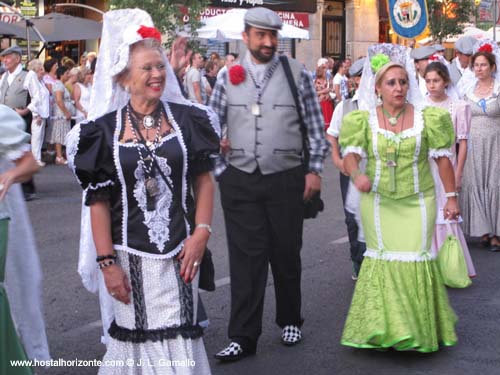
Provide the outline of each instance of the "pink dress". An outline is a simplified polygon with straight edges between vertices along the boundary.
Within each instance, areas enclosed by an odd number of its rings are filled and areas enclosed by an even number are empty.
[[[443,209],[446,203],[445,191],[441,181],[436,163],[432,160],[431,167],[435,183],[436,200],[438,211],[435,230],[431,248],[431,253],[436,256],[438,252],[448,235],[454,235],[459,241],[462,247],[470,278],[476,276],[475,270],[463,232],[460,226],[462,219],[460,216],[458,220],[445,220],[443,214]],[[461,140],[468,139],[471,121],[471,110],[469,104],[462,100],[452,100],[451,98],[439,103],[432,102],[428,97],[428,103],[434,106],[448,109],[451,115],[456,136],[456,142],[450,150],[452,154],[451,162],[456,170],[457,164],[456,144]]]

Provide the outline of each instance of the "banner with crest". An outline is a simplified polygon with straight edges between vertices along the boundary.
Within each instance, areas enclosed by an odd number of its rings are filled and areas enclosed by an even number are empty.
[[[415,38],[421,35],[425,30],[428,24],[428,14],[427,5],[425,0],[387,0],[388,6],[388,10],[391,26],[395,33],[401,37],[406,38]]]

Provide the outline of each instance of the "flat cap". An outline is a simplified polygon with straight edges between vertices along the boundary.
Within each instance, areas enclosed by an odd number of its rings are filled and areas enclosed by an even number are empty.
[[[435,50],[439,52],[444,51],[445,51],[445,47],[443,45],[439,44],[434,44],[433,46]]]
[[[245,24],[258,28],[262,29],[275,30],[281,30],[282,26],[282,22],[278,14],[271,10],[266,8],[260,7],[250,8],[245,14],[244,19]]]
[[[422,60],[426,59],[431,56],[436,52],[435,48],[432,46],[425,46],[417,48],[416,48],[411,51],[410,56],[412,58],[415,60]]]
[[[471,55],[473,54],[473,48],[475,44],[477,41],[476,39],[470,36],[463,36],[458,39],[455,44],[455,49],[462,54]]]
[[[349,69],[349,75],[352,77],[357,76],[362,74],[363,69],[366,58],[360,58],[353,63]]]
[[[15,53],[21,56],[22,56],[23,52],[22,48],[21,48],[18,46],[12,46],[4,50],[0,53],[0,56],[5,56],[10,54]]]

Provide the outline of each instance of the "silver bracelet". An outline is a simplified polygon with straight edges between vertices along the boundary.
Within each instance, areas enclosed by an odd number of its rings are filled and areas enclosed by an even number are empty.
[[[454,197],[458,197],[459,193],[455,191],[453,192],[446,192],[445,195],[446,198]]]
[[[212,229],[210,225],[205,223],[200,223],[195,226],[195,228],[205,228],[211,235],[212,233]]]

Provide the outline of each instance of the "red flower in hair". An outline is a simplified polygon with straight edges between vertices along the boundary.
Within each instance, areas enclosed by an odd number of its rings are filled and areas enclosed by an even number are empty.
[[[137,32],[141,35],[143,39],[150,38],[156,39],[157,40],[161,42],[161,34],[157,28],[153,27],[149,27],[142,25],[141,25]]]
[[[230,81],[233,85],[237,85],[241,83],[245,80],[246,76],[246,72],[244,68],[240,65],[235,65],[229,69],[229,77]]]
[[[493,49],[491,45],[489,44],[485,44],[479,48],[478,51],[479,52],[485,52],[492,53]]]
[[[428,59],[430,61],[440,61],[438,56],[435,54],[431,55]]]

